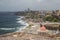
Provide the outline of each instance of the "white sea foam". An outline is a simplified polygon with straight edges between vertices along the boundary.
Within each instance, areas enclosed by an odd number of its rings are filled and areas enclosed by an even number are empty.
[[[19,32],[24,29],[29,25],[26,23],[26,26],[21,27],[17,27],[18,30],[15,32]]]
[[[19,17],[15,20],[19,20],[17,21],[21,20],[21,16],[17,16]]]
[[[0,30],[15,30],[15,28],[0,28]]]
[[[21,30],[26,28],[29,24],[25,22],[27,21],[20,20],[24,17],[19,16],[21,17],[17,19],[19,20],[16,22],[24,25],[26,25],[22,27],[21,25],[21,27],[17,27],[18,30],[15,32],[20,32]]]

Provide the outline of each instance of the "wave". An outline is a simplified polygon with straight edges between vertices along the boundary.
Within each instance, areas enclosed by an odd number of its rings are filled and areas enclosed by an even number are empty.
[[[22,16],[18,16],[21,17],[15,20],[19,20],[16,22],[19,23],[23,25],[25,26],[23,26],[17,27],[17,31],[15,32],[20,32],[21,30],[26,28],[29,24],[25,21],[22,20],[23,17]]]
[[[0,28],[0,30],[8,31],[9,30],[15,30],[15,28]]]

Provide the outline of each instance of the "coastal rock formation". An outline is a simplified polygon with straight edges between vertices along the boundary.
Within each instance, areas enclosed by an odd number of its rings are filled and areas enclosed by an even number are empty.
[[[4,36],[0,36],[0,40],[57,40],[57,38],[51,38],[46,36],[42,36],[38,34],[34,34],[22,33],[13,33],[13,35],[12,34],[8,36],[2,37]],[[16,35],[16,36],[12,36],[14,35]]]

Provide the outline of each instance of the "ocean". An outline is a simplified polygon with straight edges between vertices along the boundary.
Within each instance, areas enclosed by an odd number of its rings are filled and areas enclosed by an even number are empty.
[[[19,32],[28,25],[26,22],[21,19],[22,18],[24,17],[22,16],[17,16],[13,14],[15,13],[4,12],[0,12],[0,34],[3,34],[15,32]]]

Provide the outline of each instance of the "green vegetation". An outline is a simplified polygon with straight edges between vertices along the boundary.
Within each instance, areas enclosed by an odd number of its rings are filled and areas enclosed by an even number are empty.
[[[48,16],[44,18],[46,21],[55,22],[59,22],[59,19],[58,19],[53,16]]]
[[[37,19],[41,17],[37,14],[39,13],[27,13],[26,17],[27,16],[26,18]]]
[[[34,25],[32,24],[30,24],[27,28],[32,29],[30,28]]]
[[[34,22],[38,22],[39,20],[45,22],[45,21],[54,22],[60,22],[60,11],[59,10],[53,11],[43,12],[45,11],[40,12],[42,11],[33,11],[28,8],[28,10],[26,11],[21,11],[14,14],[20,16],[25,16],[25,18],[31,20],[29,19],[33,19]],[[53,16],[52,17],[52,15],[53,15]]]

